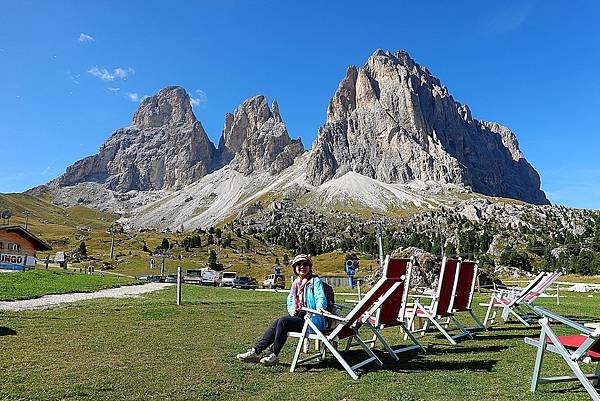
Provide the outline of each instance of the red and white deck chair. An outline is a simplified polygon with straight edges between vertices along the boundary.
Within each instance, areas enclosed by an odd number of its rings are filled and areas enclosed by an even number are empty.
[[[487,328],[488,324],[494,323],[496,319],[496,310],[494,309],[492,314],[492,308],[501,308],[502,312],[501,316],[504,322],[509,321],[512,316],[529,328],[533,320],[539,316],[530,313],[533,310],[530,304],[546,290],[560,277],[561,273],[557,272],[540,272],[525,288],[514,290],[496,290],[492,291],[490,301],[479,306],[486,306],[487,310],[484,320],[484,324]]]
[[[382,303],[379,309],[375,312],[374,316],[370,317],[369,322],[377,330],[372,339],[364,342],[374,346],[379,339],[384,348],[394,360],[399,361],[398,354],[416,349],[423,353],[426,353],[425,349],[408,328],[405,323],[405,316],[412,269],[414,262],[414,257],[410,258],[395,258],[393,259],[388,256],[385,263],[388,265],[390,270],[398,271],[398,274],[403,274],[405,278],[403,285],[398,286],[396,290]],[[413,344],[394,349],[390,345],[381,332],[384,328],[399,327],[409,337]],[[349,341],[346,350],[350,347],[352,341]]]
[[[380,366],[384,365],[359,335],[359,329],[364,326],[370,328],[382,343],[385,341],[377,329],[368,320],[377,310],[404,282],[406,272],[401,264],[385,264],[382,275],[378,281],[349,312],[346,316],[341,316],[324,311],[319,311],[306,308],[302,308],[307,312],[302,332],[298,333],[288,333],[289,336],[299,338],[290,369],[290,373],[294,371],[297,365],[316,358],[323,360],[326,356],[327,350],[333,355],[353,379],[358,379],[357,369],[372,362],[376,362]],[[352,366],[348,364],[338,349],[337,344],[343,339],[354,339],[367,354],[368,358]],[[332,328],[321,332],[309,318],[314,314],[318,314],[338,323]],[[299,359],[305,339],[320,340],[318,353]]]
[[[465,260],[467,261],[460,261],[458,272],[455,277],[452,293],[453,293],[449,308],[450,316],[457,326],[462,327],[469,332],[480,331],[485,331],[487,330],[482,322],[474,313],[472,309],[472,303],[478,272],[478,262]],[[468,312],[477,325],[466,327],[459,322],[456,314],[466,312]]]
[[[542,317],[539,322],[541,326],[541,333],[539,339],[525,338],[526,343],[537,347],[537,353],[532,378],[531,391],[535,392],[539,384],[556,382],[579,381],[594,401],[600,401],[600,395],[599,391],[600,385],[600,328],[592,329],[552,312],[537,306],[532,306],[536,314]],[[575,376],[540,377],[545,350],[560,355],[573,372]],[[575,335],[557,336],[550,326],[550,321],[557,321],[579,332]],[[579,363],[596,363],[595,374],[584,374]]]
[[[433,297],[430,305],[423,305],[419,298],[415,299],[414,306],[412,311],[409,317],[408,326],[412,333],[425,333],[431,323],[442,333],[451,344],[456,345],[456,340],[463,337],[473,338],[472,336],[462,325],[459,321],[453,318],[452,306],[454,285],[459,271],[460,261],[455,259],[451,259],[444,257],[442,263],[437,290]],[[447,330],[451,319],[455,323],[460,331],[457,335],[451,336]],[[422,329],[415,329],[416,318],[426,319]]]

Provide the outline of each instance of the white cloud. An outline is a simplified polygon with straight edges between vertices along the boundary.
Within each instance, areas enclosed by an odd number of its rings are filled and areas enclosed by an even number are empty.
[[[195,107],[208,102],[208,100],[207,96],[205,92],[199,89],[195,90],[196,97],[190,96],[190,104],[194,107]]]
[[[126,95],[132,102],[138,102],[140,101],[139,97],[140,96],[136,93],[127,92]]]
[[[102,80],[106,82],[114,81],[116,77],[125,80],[129,76],[135,74],[135,70],[129,67],[127,69],[119,67],[115,68],[112,72],[104,68],[99,68],[97,65],[86,71],[91,75],[97,77]]]
[[[92,42],[96,40],[91,36],[87,34],[83,33],[82,33],[79,35],[78,42]]]
[[[107,89],[111,92],[116,93],[121,90],[119,89],[121,88],[115,87],[109,87]]]

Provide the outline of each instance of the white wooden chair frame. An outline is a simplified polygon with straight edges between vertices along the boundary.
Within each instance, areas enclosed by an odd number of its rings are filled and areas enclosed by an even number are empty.
[[[480,331],[487,331],[487,329],[483,323],[474,313],[471,306],[475,290],[475,287],[478,275],[478,261],[463,261],[459,258],[459,263],[455,277],[452,293],[452,297],[448,311],[452,313],[451,318],[456,324],[460,324],[464,329],[470,333]],[[456,304],[456,300],[460,286],[460,282],[459,282],[461,275],[463,269],[467,263],[472,263],[474,264],[472,277],[469,277],[471,281],[470,289],[466,308],[459,309]],[[477,324],[474,326],[464,326],[459,320],[458,322],[457,314],[463,312],[468,312],[473,320]]]
[[[426,353],[425,349],[412,332],[408,328],[405,320],[408,296],[410,288],[410,279],[412,275],[412,268],[415,262],[415,258],[411,257],[407,262],[406,277],[402,286],[398,287],[397,290],[402,290],[402,296],[400,309],[394,325],[386,325],[382,320],[381,313],[386,304],[393,301],[391,295],[377,310],[374,319],[370,322],[380,335],[374,334],[373,338],[369,340],[364,341],[373,348],[379,339],[385,350],[394,360],[399,361],[398,354],[417,349],[421,353]],[[406,337],[410,338],[413,344],[394,349],[380,332],[386,328],[396,327],[400,327]],[[388,254],[385,261],[387,266],[392,260]],[[352,346],[352,340],[350,339],[347,344],[346,351]]]
[[[539,316],[531,313],[532,309],[530,304],[540,295],[555,281],[560,277],[561,273],[545,272],[541,272],[525,287],[521,289],[497,290],[492,291],[489,303],[482,303],[479,305],[487,308],[483,323],[485,327],[489,327],[489,325],[495,323],[497,314],[496,308],[502,309],[501,318],[505,323],[514,317],[526,327],[530,327],[532,322]]]
[[[600,401],[600,394],[597,389],[600,385],[600,361],[595,361],[597,364],[596,369],[594,374],[584,374],[579,364],[580,362],[587,363],[593,362],[588,355],[589,351],[600,342],[600,328],[593,330],[562,316],[537,306],[533,306],[534,312],[543,318],[539,320],[541,327],[540,339],[525,338],[525,342],[537,348],[537,352],[532,376],[531,391],[535,392],[539,384],[573,381],[579,381],[594,401]],[[562,357],[574,374],[574,376],[541,377],[541,370],[545,351],[556,353]],[[557,336],[550,326],[550,321],[557,321],[578,331],[583,336],[587,337],[578,348],[574,349],[565,347],[561,341],[560,336]]]
[[[448,306],[448,310],[442,311],[438,311],[439,307],[439,300],[441,299],[446,277],[445,272],[449,258],[443,257],[437,290],[433,297],[430,305],[423,305],[419,298],[415,299],[413,309],[409,317],[407,325],[412,333],[419,333],[426,334],[430,323],[453,345],[457,344],[457,340],[465,337],[472,339],[472,335],[461,322],[456,319],[451,311],[453,307],[452,303],[454,299],[453,294]],[[455,287],[460,269],[460,260],[456,260],[457,265],[455,273],[452,279],[453,284],[452,291],[455,291]],[[459,328],[460,333],[453,336],[447,331],[451,321]],[[427,319],[421,329],[415,329],[416,317]],[[445,318],[445,321],[440,320]]]
[[[372,350],[359,335],[359,329],[363,326],[369,328],[382,343],[387,343],[377,329],[368,320],[395,290],[404,283],[405,275],[400,281],[394,282],[382,295],[378,294],[391,283],[386,274],[387,268],[387,263],[382,277],[348,314],[344,317],[321,310],[315,310],[307,308],[303,308],[307,313],[305,317],[305,323],[300,333],[287,333],[291,337],[298,337],[298,342],[290,369],[292,373],[298,365],[317,358],[323,360],[326,356],[327,350],[331,353],[354,380],[358,379],[357,369],[370,363],[374,362],[383,367],[383,362],[376,356]],[[354,365],[350,366],[338,350],[339,341],[347,338],[356,341],[367,354],[368,358]],[[315,314],[337,321],[338,325],[327,334],[320,330],[310,319]],[[319,347],[316,353],[300,360],[300,355],[305,339],[320,340]],[[346,334],[349,329],[351,335]],[[308,333],[310,328],[313,333]],[[346,331],[342,336],[342,330]],[[364,311],[359,315],[360,310]]]

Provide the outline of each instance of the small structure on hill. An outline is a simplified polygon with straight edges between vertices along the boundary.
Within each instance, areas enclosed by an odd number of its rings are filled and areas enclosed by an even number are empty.
[[[36,262],[36,251],[50,251],[52,247],[29,231],[20,226],[0,226],[0,269],[5,270],[24,270],[28,267],[34,267]]]

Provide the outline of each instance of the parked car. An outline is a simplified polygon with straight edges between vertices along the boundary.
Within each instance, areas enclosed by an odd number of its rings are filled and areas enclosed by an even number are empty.
[[[234,288],[245,289],[256,289],[258,286],[257,281],[253,277],[243,276],[237,276],[233,282],[233,286]]]
[[[237,277],[237,273],[228,271],[227,272],[223,272],[221,276],[220,286],[223,287],[233,287],[233,283],[236,277]]]
[[[186,274],[183,278],[183,282],[189,284],[201,284],[202,279],[201,274],[201,269],[187,269]]]
[[[164,282],[167,283],[177,283],[177,275],[173,274],[171,274],[164,277]]]
[[[275,289],[277,288],[284,289],[285,287],[285,278],[283,275],[279,274],[271,274],[267,276],[266,276],[262,284],[263,288]]]
[[[151,282],[159,282],[161,281],[161,277],[157,275],[139,275],[135,277],[139,280],[143,280]]]
[[[220,281],[218,272],[209,268],[204,268],[202,269],[201,270],[201,285],[207,285],[216,286],[218,285]]]

